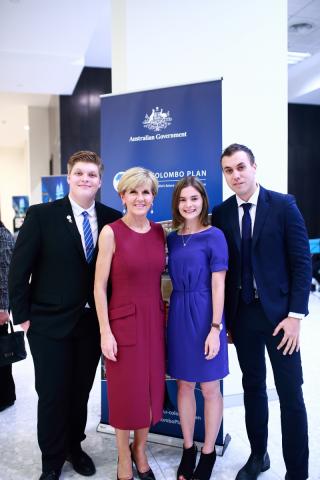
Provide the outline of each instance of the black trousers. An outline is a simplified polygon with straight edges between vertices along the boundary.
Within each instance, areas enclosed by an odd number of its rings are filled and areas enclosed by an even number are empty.
[[[280,333],[275,337],[271,336],[274,328],[265,316],[260,301],[256,300],[249,305],[240,303],[232,332],[240,366],[243,375],[242,380],[244,392],[245,419],[247,432],[252,452],[258,454],[264,453],[267,449],[268,427],[268,401],[266,389],[266,374],[265,349],[267,349],[273,371],[275,384],[280,403],[283,454],[288,474],[292,480],[304,480],[308,478],[308,456],[309,458],[307,416],[301,387],[303,382],[300,352],[285,355],[276,349],[284,333]]]
[[[85,438],[85,429],[87,418],[87,405],[90,391],[92,387],[101,352],[100,347],[100,338],[97,318],[88,310],[84,311],[83,315],[74,331],[68,337],[60,339],[54,339],[28,332],[28,338],[35,368],[35,385],[38,396],[38,441],[42,454],[42,470],[45,472],[53,469],[57,470],[61,469],[69,452],[78,449]]]
[[[0,367],[0,410],[8,405],[12,404],[16,400],[14,379],[12,375],[12,365]],[[8,335],[8,325],[6,324],[4,325],[0,325],[0,336]]]

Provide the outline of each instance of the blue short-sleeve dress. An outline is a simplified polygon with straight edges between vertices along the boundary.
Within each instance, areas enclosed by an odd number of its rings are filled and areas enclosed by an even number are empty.
[[[222,231],[213,226],[205,230],[189,235],[180,236],[175,230],[168,236],[169,272],[173,286],[170,303],[167,333],[168,363],[167,373],[174,378],[192,382],[203,382],[221,379],[229,373],[227,341],[224,316],[222,320],[224,328],[220,333],[220,349],[218,355],[210,360],[205,360],[204,349],[205,339],[210,331],[212,320],[212,291],[211,286],[212,272],[227,270],[228,264],[228,252],[226,240]]]

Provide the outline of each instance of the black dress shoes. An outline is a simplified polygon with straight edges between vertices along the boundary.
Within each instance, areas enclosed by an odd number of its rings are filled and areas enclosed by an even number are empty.
[[[119,462],[119,458],[118,456],[117,465],[117,480],[122,480],[118,475],[118,468]],[[129,480],[134,480],[132,476],[130,479],[126,479]]]
[[[264,472],[270,468],[270,459],[267,452],[263,455],[259,455],[251,454],[246,464],[241,468],[236,477],[236,480],[256,480],[260,474],[260,473]]]
[[[74,470],[81,475],[86,476],[91,476],[95,474],[96,470],[95,466],[91,458],[81,449],[78,450],[70,453],[67,457],[67,461],[69,461],[72,465]]]
[[[155,480],[155,477],[153,472],[151,468],[150,468],[145,472],[141,472],[139,471],[134,457],[133,450],[133,445],[132,442],[129,446],[131,453],[131,455],[132,461],[135,466],[138,476],[140,480]]]
[[[60,472],[53,470],[48,472],[43,472],[39,479],[40,480],[58,480],[60,477]]]

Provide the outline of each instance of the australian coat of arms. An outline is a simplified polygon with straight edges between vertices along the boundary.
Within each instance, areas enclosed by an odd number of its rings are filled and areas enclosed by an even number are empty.
[[[170,111],[164,112],[162,107],[160,110],[159,107],[157,107],[152,109],[152,111],[150,115],[146,114],[145,117],[144,121],[142,122],[144,127],[152,131],[158,132],[166,128],[170,125],[172,121],[172,117],[170,117]]]

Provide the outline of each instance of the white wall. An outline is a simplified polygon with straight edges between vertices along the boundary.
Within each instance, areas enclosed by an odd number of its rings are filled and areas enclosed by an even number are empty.
[[[30,180],[30,204],[41,203],[42,199],[41,190],[41,177],[49,175],[50,148],[49,123],[49,109],[46,107],[29,107],[28,111],[30,131],[29,132],[29,158]]]
[[[7,228],[13,233],[13,225],[14,211],[12,207],[12,196],[21,195],[29,195],[28,168],[28,164],[26,156],[26,150],[22,148],[5,147],[7,148],[0,148],[1,181],[0,198],[1,219]]]
[[[153,0],[113,0],[113,13],[112,74],[113,92],[124,92],[201,81],[223,77],[223,146],[236,142],[247,144],[256,155],[260,182],[270,188],[285,192],[287,188],[287,65],[286,61],[287,43],[287,0],[247,0],[243,1],[235,0],[164,0],[160,2]],[[231,194],[225,188],[225,195]]]
[[[3,221],[11,231],[14,213],[12,207],[12,196],[17,195],[28,195],[30,204],[40,203],[42,201],[41,188],[41,177],[49,174],[49,164],[50,156],[53,155],[54,174],[60,174],[60,138],[59,115],[59,102],[58,97],[52,97],[49,107],[26,107],[26,111],[24,124],[28,124],[30,129],[27,133],[27,138],[24,145],[19,148],[8,146],[0,148],[1,183],[0,196],[0,202],[1,216]]]
[[[50,151],[50,155],[53,160],[53,175],[61,175],[61,152],[60,129],[60,105],[59,96],[52,96],[50,101],[49,108],[49,135]]]

